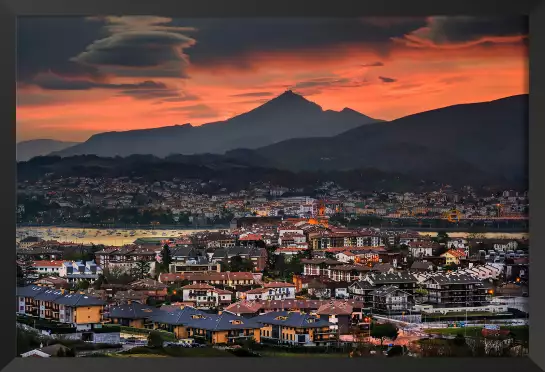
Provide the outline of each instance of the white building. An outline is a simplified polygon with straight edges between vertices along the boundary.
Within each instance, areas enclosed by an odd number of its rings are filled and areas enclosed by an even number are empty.
[[[42,260],[38,261],[34,261],[33,264],[32,264],[36,271],[36,274],[41,275],[48,275],[55,274],[59,275],[61,268],[63,264],[63,261],[55,260]]]

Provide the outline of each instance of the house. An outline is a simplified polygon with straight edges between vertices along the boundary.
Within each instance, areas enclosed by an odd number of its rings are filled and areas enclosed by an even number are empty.
[[[241,316],[249,316],[253,314],[263,314],[276,311],[296,311],[308,313],[315,313],[322,305],[332,302],[329,300],[284,300],[262,301],[249,301],[243,300],[228,306],[225,310]],[[363,301],[349,300],[335,300],[335,302],[340,302],[348,304],[353,307],[353,317],[359,317],[364,306]]]
[[[208,271],[212,271],[221,272],[221,263],[211,263],[204,257],[200,256],[198,260],[188,260],[184,262],[176,262],[169,265],[169,273],[192,273]]]
[[[433,251],[437,248],[437,244],[431,241],[412,241],[408,243],[408,245],[410,254],[414,257],[424,257],[433,256]]]
[[[308,285],[308,294],[316,297],[320,299],[341,299],[349,297],[348,291],[349,283],[347,282],[339,282],[328,280],[321,281],[314,278]]]
[[[410,300],[412,298],[412,294],[402,290],[395,286],[391,285],[381,287],[370,293],[372,297],[372,307],[374,314],[375,312],[389,315],[407,311],[412,307]]]
[[[118,325],[138,328],[144,328],[144,323],[155,313],[160,310],[154,307],[132,302],[129,303],[112,307],[104,315],[105,320],[109,320],[113,324],[120,324]]]
[[[411,271],[424,272],[432,271],[435,267],[431,262],[423,261],[414,261],[410,268]]]
[[[89,261],[85,263],[79,262],[65,261],[61,266],[59,270],[59,276],[66,279],[69,283],[73,283],[78,282],[82,280],[87,280],[93,282],[98,279],[99,275],[103,272],[101,267],[97,265],[92,261]]]
[[[165,299],[168,293],[168,286],[165,284],[155,280],[147,278],[135,281],[129,284],[130,289],[144,293],[148,298],[152,298],[161,301]]]
[[[296,292],[295,284],[291,283],[281,282],[271,282],[263,284],[263,288],[255,289],[253,293],[246,292],[248,300],[258,299],[263,300],[274,300],[295,299],[295,290]]]
[[[44,240],[38,237],[29,236],[25,238],[20,240],[19,243],[18,242],[20,248],[29,248],[32,246],[41,242]]]
[[[348,333],[349,329],[353,322],[354,316],[354,309],[349,303],[337,301],[332,301],[323,305],[316,311],[317,317],[330,323],[330,330],[334,333],[339,335]]]
[[[343,265],[343,263],[338,261],[325,258],[321,258],[319,259],[302,259],[301,262],[303,265],[303,275],[308,276],[325,276],[329,277],[329,271],[332,267],[339,266]]]
[[[208,284],[220,285],[228,287],[247,286],[256,285],[256,280],[253,274],[249,272],[200,272],[198,273],[189,273],[183,274],[163,273],[159,275],[159,282],[167,284],[176,284],[185,281],[189,281],[190,284],[197,284],[201,283]]]
[[[40,275],[45,275],[56,274],[58,275],[63,264],[63,261],[57,260],[37,260],[32,263],[32,265],[35,269],[37,274]]]
[[[325,346],[335,342],[335,336],[330,328],[330,323],[315,316],[299,312],[279,311],[260,315],[250,319],[261,325],[260,334],[262,340],[282,344],[308,346]]]
[[[267,250],[264,248],[260,248],[252,246],[235,246],[231,247],[219,248],[206,253],[209,262],[215,263],[228,262],[233,258],[237,256],[241,257],[241,258],[250,260],[253,264],[255,272],[259,272],[264,271],[267,260]]]
[[[54,344],[29,351],[20,355],[24,358],[29,357],[47,358],[51,357],[66,356],[73,355],[73,351],[69,348],[61,344]]]
[[[446,260],[446,266],[453,265],[459,265],[460,263],[460,259],[465,258],[466,254],[465,255],[465,251],[461,250],[453,249],[451,249],[446,252],[440,255],[440,256],[445,258]]]
[[[233,293],[229,291],[216,288],[207,284],[190,284],[181,288],[182,292],[182,300],[187,303],[191,303],[195,308],[212,308],[229,305],[233,299]]]
[[[384,286],[395,286],[401,290],[407,292],[412,297],[416,288],[417,281],[416,277],[412,274],[405,271],[401,272],[387,273],[380,273],[382,274],[370,273],[364,279],[377,289]],[[413,301],[411,298],[409,300]]]
[[[220,314],[209,314],[188,306],[185,306],[180,309],[172,311],[161,311],[151,316],[150,321],[154,329],[161,329],[174,333],[178,339],[191,338],[199,338],[213,344],[220,344],[233,343],[241,340],[253,338],[256,342],[260,343],[260,325],[251,319],[244,318],[225,311]]]
[[[99,265],[103,268],[108,270],[117,269],[123,272],[130,272],[137,267],[138,262],[143,261],[153,263],[155,260],[157,255],[161,250],[162,248],[158,246],[142,246],[132,244],[134,245],[128,245],[121,247],[109,247],[95,253],[97,265]],[[150,265],[150,273],[152,270],[154,265]]]
[[[336,265],[330,268],[328,274],[328,278],[334,281],[340,281],[351,282],[357,280],[361,280],[364,276],[364,275],[372,270],[369,266],[361,265],[355,265],[346,264],[344,265]]]
[[[71,286],[70,285],[67,280],[62,279],[56,276],[51,276],[47,277],[43,277],[33,282],[34,285],[52,288],[59,289],[67,289]]]
[[[93,328],[102,322],[103,309],[105,304],[103,300],[81,293],[75,293],[62,290],[54,290],[43,287],[30,285],[32,286],[18,287],[16,294],[18,301],[17,313],[23,315],[32,316],[61,323],[69,324],[79,330],[88,330]]]
[[[369,294],[377,288],[368,282],[369,281],[364,280],[362,281],[357,281],[353,283],[349,286],[348,291],[351,296],[354,300],[362,301],[366,306],[367,304],[371,305],[372,301],[372,296]]]

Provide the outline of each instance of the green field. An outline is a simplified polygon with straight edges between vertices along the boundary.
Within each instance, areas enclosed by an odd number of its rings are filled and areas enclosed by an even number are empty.
[[[429,334],[448,335],[454,335],[460,334],[471,337],[482,337],[482,327],[465,327],[463,328],[446,328],[428,329],[424,331]],[[529,326],[501,326],[500,329],[504,330],[509,329],[513,334],[515,339],[522,341],[527,341],[529,337]]]

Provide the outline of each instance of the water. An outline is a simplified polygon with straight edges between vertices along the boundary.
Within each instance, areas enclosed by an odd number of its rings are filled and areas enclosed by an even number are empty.
[[[134,229],[98,229],[94,228],[86,229],[62,227],[64,228],[48,227],[36,227],[28,228],[17,228],[17,242],[28,235],[37,236],[45,240],[54,240],[61,242],[83,244],[100,244],[112,246],[120,246],[133,243],[136,239],[143,238],[153,238],[157,239],[178,238],[191,235],[192,233],[206,231],[218,231],[218,229],[180,229],[158,230],[142,229],[138,230]]]
[[[179,238],[190,235],[195,232],[210,231],[218,231],[221,229],[175,229],[161,230],[141,229],[137,230],[133,229],[99,229],[93,228],[87,229],[68,227],[59,228],[55,227],[36,227],[26,228],[17,228],[17,242],[28,234],[39,237],[46,240],[55,240],[61,242],[68,242],[82,244],[100,244],[112,246],[120,246],[133,243],[137,238],[154,238],[158,239]],[[485,233],[478,233],[486,238],[495,238],[518,239],[528,238],[529,234],[524,232],[515,233],[511,232],[489,232]],[[464,238],[468,236],[468,232],[452,231],[448,231],[449,237]],[[438,231],[421,231],[415,230],[422,235],[436,236]]]

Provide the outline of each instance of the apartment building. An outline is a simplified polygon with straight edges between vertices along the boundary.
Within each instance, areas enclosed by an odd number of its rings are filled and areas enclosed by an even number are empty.
[[[460,274],[456,273],[448,274],[436,273],[428,277],[423,283],[428,292],[427,302],[435,307],[446,308],[487,306],[490,302],[490,296],[487,292],[487,288],[483,284],[478,278],[465,274]]]
[[[391,315],[405,312],[412,307],[411,298],[412,300],[412,295],[405,291],[401,290],[396,286],[391,285],[387,286],[383,286],[371,292],[370,295],[372,298],[372,306],[373,312]]]
[[[281,311],[279,312],[271,312],[250,319],[261,325],[260,334],[262,340],[282,344],[308,346],[325,346],[335,342],[335,335],[330,328],[330,323],[316,316],[298,312]]]
[[[79,330],[89,330],[102,323],[105,302],[100,299],[81,293],[75,293],[62,290],[56,290],[32,285],[24,287],[18,287],[16,295],[18,299],[18,303],[17,314],[35,317],[61,323],[69,324]]]

